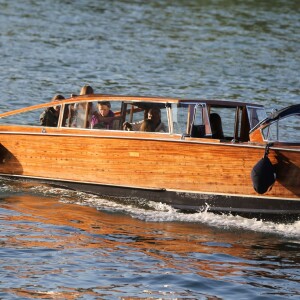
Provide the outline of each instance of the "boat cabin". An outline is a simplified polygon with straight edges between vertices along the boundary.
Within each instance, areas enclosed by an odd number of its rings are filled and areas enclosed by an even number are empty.
[[[131,124],[130,131],[152,131],[158,134],[178,135],[181,139],[194,138],[210,138],[226,141],[233,141],[246,142],[250,140],[249,133],[258,124],[267,117],[264,107],[260,105],[249,104],[241,102],[216,100],[197,100],[187,99],[181,100],[172,98],[129,96],[117,96],[97,94],[92,95],[76,96],[68,99],[37,105],[22,109],[0,114],[0,124],[10,124],[26,126],[41,126],[46,131],[48,127],[55,127],[61,130],[65,129],[68,130],[81,129],[86,131],[97,130],[101,131],[106,130],[113,130],[124,131],[124,122]],[[160,116],[160,122],[163,126],[145,130],[141,125],[144,120],[148,119],[148,115],[153,109],[157,110]],[[42,117],[45,111],[50,111],[57,115],[57,119],[54,123],[42,121]],[[99,113],[102,108],[110,111],[106,117],[101,117]],[[93,117],[100,116],[97,126],[93,124]]]

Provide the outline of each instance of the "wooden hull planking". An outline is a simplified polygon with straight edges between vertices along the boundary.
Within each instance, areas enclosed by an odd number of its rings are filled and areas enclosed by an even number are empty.
[[[0,153],[0,174],[33,178],[61,182],[70,187],[79,185],[88,187],[86,191],[101,193],[109,188],[131,189],[130,195],[134,195],[133,189],[142,197],[142,191],[158,192],[158,199],[152,195],[153,199],[161,200],[178,208],[190,210],[202,209],[208,204],[211,210],[221,211],[266,210],[292,212],[296,210],[300,211],[299,201],[300,193],[300,174],[299,149],[292,150],[276,148],[270,150],[269,157],[276,170],[277,179],[272,189],[264,195],[259,195],[254,191],[250,175],[252,168],[264,153],[264,147],[246,143],[242,144],[203,142],[198,139],[176,140],[165,135],[162,139],[152,138],[151,134],[138,135],[122,132],[122,135],[107,133],[92,135],[78,134],[54,131],[47,134],[36,132],[27,133],[23,132],[8,133],[4,132],[0,133],[1,144]]]

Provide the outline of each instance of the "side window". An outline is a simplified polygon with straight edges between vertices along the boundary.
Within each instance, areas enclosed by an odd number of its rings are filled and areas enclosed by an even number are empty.
[[[139,107],[133,104],[127,104],[127,108],[126,113],[125,122],[127,122],[131,125],[130,129],[133,131],[140,131],[142,123],[148,118],[148,111],[150,110],[144,107]]]
[[[173,126],[173,133],[178,134],[191,135],[195,137],[201,137],[206,136],[211,134],[206,104],[204,103],[181,103],[179,104],[172,104],[171,106]]]
[[[123,121],[123,102],[121,101],[113,101],[115,102],[111,102],[111,111],[112,111],[114,115],[114,119],[112,125],[112,129],[115,130],[122,130]]]
[[[139,123],[146,119],[147,117],[147,115],[148,109],[140,108],[137,106],[133,104],[128,104],[127,107],[126,116],[125,121],[131,123]]]
[[[254,128],[258,123],[267,117],[267,116],[266,112],[264,108],[250,107],[248,105],[247,109],[250,126],[250,129]]]
[[[123,101],[112,101],[100,100],[89,105],[92,107],[90,119],[90,124],[89,128],[93,129],[110,130],[121,130],[122,126],[123,114],[122,110],[123,110]]]
[[[182,105],[172,104],[171,107],[172,111],[173,129],[173,133],[178,134],[187,134],[187,123],[189,111],[189,106],[187,105]]]
[[[21,113],[16,114],[0,118],[0,123],[3,124],[13,124],[31,126],[38,126],[53,127],[57,127],[58,123],[58,120],[61,108],[61,105],[56,105],[56,106],[32,110]]]
[[[198,105],[195,107],[194,120],[193,124],[196,125],[204,125],[202,113],[202,106],[198,106]]]
[[[206,107],[204,104],[195,104],[194,110],[191,131],[191,137],[199,137],[197,138],[205,137],[206,133],[210,133],[210,126],[208,126],[208,119]]]
[[[215,132],[219,131],[223,131],[223,138],[228,138],[233,139],[235,130],[235,125],[236,107],[230,108],[225,108],[211,107],[210,111],[210,115],[212,134],[214,137]],[[212,123],[212,114],[217,121],[218,119],[218,130],[214,128],[212,127],[214,127]],[[221,133],[218,133],[218,135],[222,135]],[[220,137],[215,137],[218,138]]]
[[[130,125],[127,130],[138,131],[144,131],[165,133],[169,133],[168,122],[168,118],[167,111],[166,107],[160,104],[150,103],[140,103],[136,105],[133,103],[127,103],[126,117],[125,121],[129,123]]]
[[[166,126],[167,128],[168,126],[168,117],[167,108],[165,107],[164,106],[161,110],[161,120]]]
[[[64,115],[63,126],[69,127],[80,128],[85,128],[85,119],[86,107],[86,103],[72,103],[65,106]]]
[[[96,103],[92,102],[76,102],[65,105],[64,113],[63,117],[62,126],[66,127],[77,128],[89,128],[92,116],[92,115],[96,109]]]

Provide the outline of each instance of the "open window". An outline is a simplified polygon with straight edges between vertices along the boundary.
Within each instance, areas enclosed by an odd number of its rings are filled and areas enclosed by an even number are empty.
[[[60,112],[62,111],[62,107],[61,103],[56,105],[42,108],[37,108],[39,109],[33,107],[31,110],[27,110],[23,112],[14,113],[0,118],[0,123],[3,124],[18,125],[31,126],[58,127]]]
[[[62,123],[63,127],[75,128],[98,129],[106,129],[119,130],[123,127],[121,126],[123,117],[122,116],[123,102],[119,101],[114,101],[110,102],[104,100],[98,101],[76,102],[65,105]],[[99,113],[101,108],[101,104],[109,104],[109,115],[104,117],[105,118],[101,121],[101,116]],[[99,116],[99,118],[96,117]]]
[[[185,102],[186,103],[173,104],[171,105],[172,121],[172,125],[173,133],[178,134],[185,136],[198,137],[198,138],[211,136],[211,129],[209,123],[207,108],[205,103],[201,103]]]
[[[250,130],[254,128],[256,125],[267,117],[267,115],[264,107],[259,107],[247,106],[247,112],[249,121],[250,129]]]
[[[128,122],[129,124],[128,130],[137,131],[143,131],[154,132],[167,133],[169,132],[168,121],[168,108],[165,103],[161,103],[139,102],[132,101],[130,102],[126,102],[126,107],[125,122]]]

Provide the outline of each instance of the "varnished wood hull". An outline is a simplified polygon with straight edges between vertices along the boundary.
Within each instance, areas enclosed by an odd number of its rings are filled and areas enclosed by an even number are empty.
[[[1,160],[0,169],[0,175],[33,178],[58,183],[70,188],[74,188],[110,197],[138,197],[166,203],[183,210],[202,210],[207,209],[211,211],[224,212],[288,215],[300,215],[300,173],[299,148],[289,149],[271,148],[269,157],[276,170],[277,178],[272,190],[263,195],[259,195],[254,191],[250,175],[252,168],[264,153],[264,147],[247,144],[216,143],[206,140],[192,139],[184,140],[166,135],[158,138],[150,134],[136,134],[131,132],[86,134],[85,130],[76,133],[64,130],[42,133],[37,129],[27,133],[17,130],[13,133],[9,132],[0,133],[1,148],[0,153]]]

